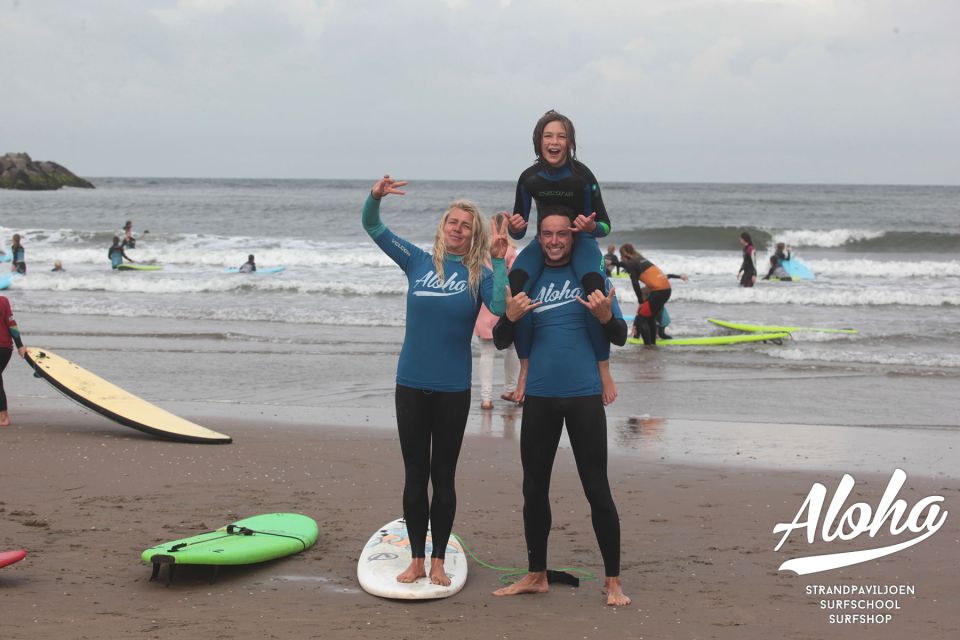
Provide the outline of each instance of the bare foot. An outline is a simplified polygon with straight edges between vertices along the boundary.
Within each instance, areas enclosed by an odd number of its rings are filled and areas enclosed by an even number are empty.
[[[10,425],[9,416],[7,411],[2,411],[0,414],[0,427],[6,427]]]
[[[546,572],[527,573],[528,574],[516,582],[493,592],[493,596],[507,596],[534,593],[547,593],[549,589]]]
[[[401,573],[396,578],[399,583],[411,583],[420,578],[426,577],[425,566],[425,558],[419,557],[421,558],[413,558],[409,566]]]
[[[431,558],[430,578],[431,583],[443,586],[449,586],[451,582],[450,578],[446,575],[444,567],[444,560],[439,558]]]
[[[609,606],[623,606],[631,604],[632,600],[623,592],[621,583],[619,577],[606,577],[604,586],[607,596],[606,604]]]

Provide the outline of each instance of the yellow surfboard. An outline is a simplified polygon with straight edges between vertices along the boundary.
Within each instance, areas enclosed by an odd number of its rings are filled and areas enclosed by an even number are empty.
[[[46,349],[32,347],[27,349],[26,359],[38,376],[43,378],[64,395],[86,407],[116,422],[162,438],[197,443],[230,443],[232,438],[183,419],[146,401],[141,399]]]

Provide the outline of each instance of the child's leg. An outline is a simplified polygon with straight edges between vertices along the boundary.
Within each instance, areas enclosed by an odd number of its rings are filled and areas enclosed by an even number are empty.
[[[528,286],[536,282],[542,273],[544,264],[544,255],[537,236],[528,245],[519,252],[512,266],[508,275],[512,295],[516,295],[522,291],[529,293]]]
[[[604,291],[605,272],[603,255],[595,237],[585,233],[579,233],[574,235],[574,244],[572,256],[572,266],[577,277],[582,285],[585,298],[596,290]]]

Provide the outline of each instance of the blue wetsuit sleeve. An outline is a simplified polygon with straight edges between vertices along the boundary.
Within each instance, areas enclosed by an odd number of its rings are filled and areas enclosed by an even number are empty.
[[[411,259],[415,257],[420,258],[428,255],[427,253],[412,243],[397,236],[392,232],[380,221],[379,214],[380,201],[375,199],[370,195],[364,205],[362,216],[362,220],[364,228],[379,247],[399,266],[406,272]]]
[[[379,209],[380,205],[380,200],[376,199],[370,194],[369,194],[363,207],[362,214],[362,225],[369,235],[375,240],[387,229],[380,219]]]
[[[532,313],[527,313],[524,317],[514,324],[514,344],[519,359],[523,360],[529,358],[531,352],[533,336]]]
[[[506,295],[507,273],[505,260],[501,258],[494,258],[492,261],[493,269],[492,274],[487,272],[481,283],[480,292],[482,300],[492,314],[499,316],[503,314],[506,308]]]

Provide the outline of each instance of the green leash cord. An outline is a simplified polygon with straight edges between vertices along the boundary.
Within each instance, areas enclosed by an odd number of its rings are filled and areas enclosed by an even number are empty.
[[[485,568],[504,574],[499,577],[499,582],[503,584],[510,584],[514,582],[519,578],[527,574],[527,570],[516,567],[503,567],[494,565],[484,561],[477,557],[460,536],[454,533],[452,536],[462,547],[467,554],[471,558],[479,565]],[[564,572],[574,575],[583,581],[596,580],[596,576],[587,571],[581,569],[564,567],[553,571]]]

